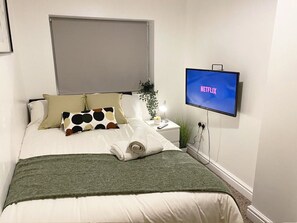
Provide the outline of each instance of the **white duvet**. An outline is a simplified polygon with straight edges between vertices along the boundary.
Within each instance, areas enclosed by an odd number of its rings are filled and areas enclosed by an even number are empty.
[[[21,202],[7,206],[0,217],[0,222],[76,222],[187,222],[197,222],[218,223],[222,222],[239,223],[243,222],[242,218],[235,202],[229,195],[220,193],[201,193],[179,192],[170,192],[166,193],[154,193],[134,195],[95,196],[75,198],[51,199],[28,201]],[[20,157],[22,159],[36,156],[56,154],[101,153],[106,153],[110,154],[110,146],[116,140],[127,140],[133,133],[134,129],[139,127],[146,128],[160,140],[165,150],[179,150],[175,146],[140,120],[136,119],[129,119],[129,124],[125,125],[120,125],[120,129],[110,130],[101,130],[91,131],[73,135],[66,137],[61,129],[37,130],[38,123],[28,126],[23,142]]]

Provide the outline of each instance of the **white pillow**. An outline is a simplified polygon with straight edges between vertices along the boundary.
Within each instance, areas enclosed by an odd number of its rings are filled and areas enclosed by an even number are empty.
[[[29,111],[30,115],[30,121],[29,125],[36,123],[40,124],[44,119],[47,115],[48,110],[47,107],[47,101],[45,100],[37,100],[39,101],[34,101],[29,103],[28,106]]]
[[[146,102],[141,100],[140,98],[139,100],[139,95],[141,94],[135,94],[135,95],[138,99],[140,106],[142,115],[142,119],[145,120],[150,120],[151,118],[151,117],[148,111],[146,104]]]
[[[122,108],[126,117],[129,118],[138,118],[144,120],[148,120],[151,118],[148,111],[146,106],[146,102],[145,102],[140,99],[139,98],[139,94],[135,93],[131,94],[133,95],[128,95],[124,94],[122,95],[121,102]]]
[[[124,113],[127,118],[137,118],[142,119],[142,114],[140,101],[138,97],[138,95],[129,95],[123,94],[121,100],[121,105]]]

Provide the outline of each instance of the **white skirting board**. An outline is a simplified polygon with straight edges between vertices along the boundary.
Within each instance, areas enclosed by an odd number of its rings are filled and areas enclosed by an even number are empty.
[[[249,206],[248,207],[247,212],[246,214],[249,219],[254,223],[273,223],[273,221],[272,221],[259,211],[253,206],[251,205]]]
[[[220,165],[211,159],[210,158],[210,162],[207,166],[210,170],[223,179],[239,192],[244,196],[251,201],[253,193],[253,189],[237,177],[224,168]],[[190,155],[197,159],[197,158],[204,162],[204,163],[208,161],[208,157],[204,154],[200,152],[197,153],[197,150],[193,145],[189,144],[187,146],[188,150],[187,150]]]

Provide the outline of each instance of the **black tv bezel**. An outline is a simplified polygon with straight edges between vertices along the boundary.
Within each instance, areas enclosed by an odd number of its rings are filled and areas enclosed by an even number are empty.
[[[186,68],[185,71],[185,78],[186,76],[185,83],[185,101],[186,105],[190,105],[191,106],[196,107],[210,111],[222,114],[233,117],[236,117],[237,115],[238,96],[239,80],[240,72],[228,71],[214,70],[202,69],[190,68]],[[236,75],[236,96],[235,100],[234,113],[230,113],[214,109],[203,106],[190,103],[187,102],[187,80],[188,70],[207,71],[221,73],[229,74],[228,73],[235,75],[234,74]]]

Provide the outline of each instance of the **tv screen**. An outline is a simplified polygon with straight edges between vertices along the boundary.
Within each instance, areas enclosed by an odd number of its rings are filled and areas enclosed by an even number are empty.
[[[186,68],[186,104],[209,110],[227,115],[236,117],[237,113],[237,98],[239,78],[239,72],[219,71],[212,70],[194,69]]]

